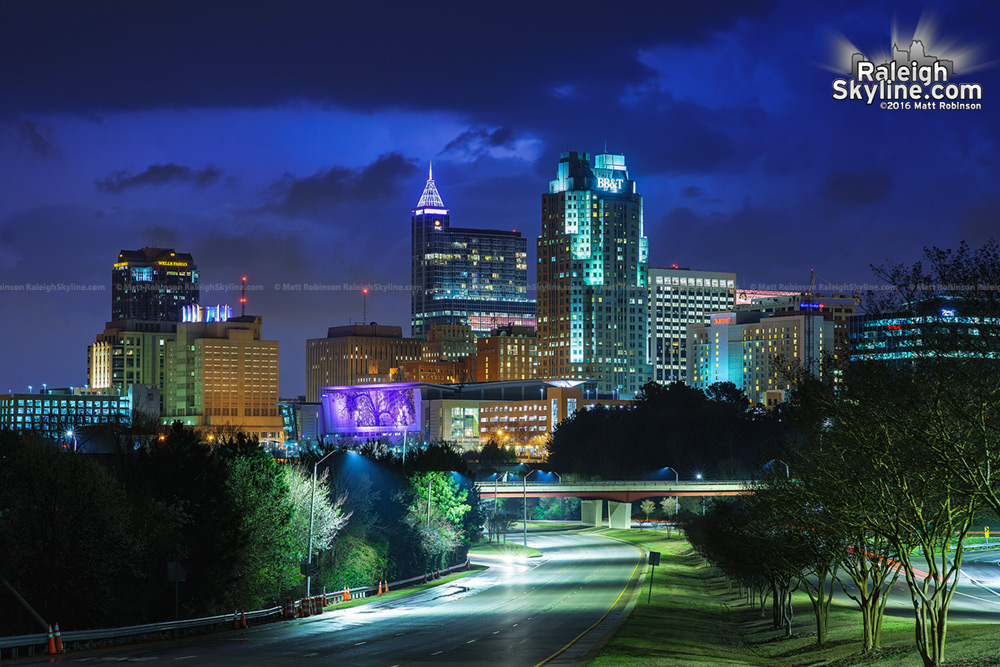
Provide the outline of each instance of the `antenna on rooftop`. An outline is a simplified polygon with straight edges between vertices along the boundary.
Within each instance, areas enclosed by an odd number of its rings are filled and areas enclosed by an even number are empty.
[[[364,287],[362,290],[363,298],[363,324],[367,324],[367,300],[368,288]]]
[[[241,307],[241,316],[245,317],[246,301],[246,291],[247,277],[243,275],[241,282],[241,295],[240,299]]]

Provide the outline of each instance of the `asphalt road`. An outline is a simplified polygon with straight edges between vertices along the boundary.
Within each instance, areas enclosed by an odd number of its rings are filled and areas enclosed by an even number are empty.
[[[588,533],[532,532],[528,544],[542,550],[544,556],[521,563],[490,559],[488,570],[403,598],[329,612],[320,616],[168,642],[65,654],[62,663],[97,664],[128,662],[175,663],[198,665],[255,665],[308,664],[371,665],[444,664],[537,665],[551,658],[547,664],[574,664],[587,659],[601,646],[635,594],[642,568],[636,547]],[[47,659],[17,664],[49,664]]]
[[[964,556],[956,590],[949,608],[948,619],[953,622],[975,622],[1000,623],[1000,550],[997,551],[967,552]],[[912,617],[914,613],[911,598],[904,577],[901,573],[889,594],[886,610],[887,615],[901,617]],[[855,603],[847,597],[837,583],[834,598],[838,603],[848,607],[856,608]],[[841,573],[840,577],[853,593],[856,589],[846,574]],[[918,556],[914,561],[914,566],[919,570],[924,562]]]

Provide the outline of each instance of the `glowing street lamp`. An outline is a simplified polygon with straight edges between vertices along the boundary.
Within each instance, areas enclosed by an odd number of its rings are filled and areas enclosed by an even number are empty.
[[[314,469],[313,473],[310,512],[309,534],[308,543],[307,576],[307,586],[306,597],[309,597],[311,592],[312,564],[312,554],[314,521],[314,511],[318,465],[337,451],[335,449],[324,456],[314,464]]]

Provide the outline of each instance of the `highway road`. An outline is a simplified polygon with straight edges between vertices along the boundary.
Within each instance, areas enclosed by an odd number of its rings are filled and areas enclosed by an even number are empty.
[[[958,586],[949,613],[949,620],[965,620],[983,622],[1000,622],[1000,551],[988,551],[966,552],[964,556]]]
[[[168,642],[65,654],[60,662],[86,665],[125,662],[150,662],[154,664],[239,665],[324,664],[393,666],[418,664],[439,665],[501,665],[576,664],[589,658],[606,641],[608,633],[624,616],[628,602],[634,597],[642,570],[641,555],[635,547],[585,532],[529,531],[529,545],[541,549],[544,555],[521,563],[489,560],[490,569],[407,597],[324,613],[320,616]],[[18,664],[48,664],[48,658],[35,662],[18,660]]]
[[[995,623],[1000,622],[1000,550],[992,551],[966,552],[955,592],[949,610],[948,619],[952,622],[976,622]],[[890,593],[886,609],[886,615],[911,618],[914,613],[911,598],[904,578],[901,573]],[[855,603],[847,597],[837,584],[834,598],[837,603],[856,609]],[[857,590],[846,574],[841,573],[841,578],[852,592]],[[921,570],[922,559],[916,557],[913,565]]]

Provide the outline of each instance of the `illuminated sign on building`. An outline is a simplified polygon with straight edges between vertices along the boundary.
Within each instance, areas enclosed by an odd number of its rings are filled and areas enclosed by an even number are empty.
[[[157,261],[158,265],[162,266],[183,267],[188,267],[188,262],[172,261]]]
[[[186,323],[209,322],[226,322],[231,318],[233,312],[231,307],[227,305],[206,306],[192,305],[184,305],[181,314],[182,316],[181,321]]]
[[[941,309],[939,314],[943,317],[955,317],[958,312],[954,309]]]
[[[321,416],[325,433],[341,435],[365,435],[396,434],[404,432],[420,432],[420,397],[419,384],[395,384],[391,385],[358,385],[320,389]]]
[[[612,192],[619,192],[621,189],[624,182],[623,179],[615,179],[604,177],[597,177],[597,187],[600,189]]]
[[[719,324],[732,323],[732,316],[726,316],[724,317],[713,317],[712,324]]]

